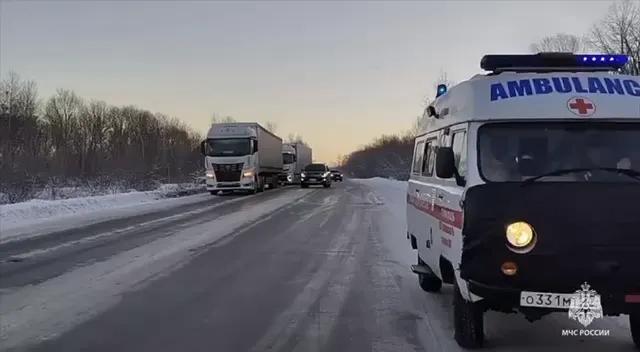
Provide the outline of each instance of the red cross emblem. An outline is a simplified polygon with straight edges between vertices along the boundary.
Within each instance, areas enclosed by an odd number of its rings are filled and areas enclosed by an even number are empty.
[[[588,99],[581,97],[574,97],[567,102],[567,106],[570,111],[575,114],[582,117],[586,117],[592,115],[596,111],[596,107],[594,103]]]

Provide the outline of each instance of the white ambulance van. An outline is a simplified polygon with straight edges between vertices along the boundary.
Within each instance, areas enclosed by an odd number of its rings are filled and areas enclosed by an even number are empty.
[[[483,313],[488,310],[523,313],[528,320],[533,321],[551,312],[568,312],[567,325],[572,327],[570,317],[585,325],[603,316],[629,314],[633,342],[640,347],[640,77],[618,74],[629,58],[621,55],[579,55],[560,53],[544,53],[533,55],[486,55],[480,65],[489,74],[476,76],[449,89],[439,87],[437,100],[424,111],[429,120],[424,130],[416,139],[407,196],[407,236],[419,256],[413,268],[424,291],[437,292],[443,283],[454,284],[453,310],[455,339],[464,348],[481,348],[484,338]]]

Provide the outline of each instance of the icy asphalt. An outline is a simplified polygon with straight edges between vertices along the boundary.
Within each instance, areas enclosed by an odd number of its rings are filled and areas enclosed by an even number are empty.
[[[408,266],[417,260],[405,238],[405,195],[401,182],[357,182],[348,180],[329,189],[287,187],[252,196],[201,196],[194,202],[174,204],[152,212],[111,219],[0,245],[0,351],[73,351],[460,351],[453,339],[451,309],[451,287],[445,286],[440,294],[423,293]],[[610,330],[610,337],[562,337],[561,330],[581,327],[559,312],[532,324],[520,316],[488,313],[485,321],[488,351],[634,351],[625,317],[601,319],[589,328]]]

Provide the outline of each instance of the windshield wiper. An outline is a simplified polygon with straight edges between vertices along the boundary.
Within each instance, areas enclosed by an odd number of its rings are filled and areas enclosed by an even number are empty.
[[[568,169],[562,169],[558,170],[532,177],[522,182],[522,186],[525,186],[531,184],[544,177],[559,176],[572,173],[583,172],[598,171],[602,171],[625,175],[640,181],[640,171],[635,170],[631,169],[613,168],[572,168]]]

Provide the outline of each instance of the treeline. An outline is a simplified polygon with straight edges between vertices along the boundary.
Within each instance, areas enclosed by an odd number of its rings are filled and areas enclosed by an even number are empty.
[[[348,155],[341,162],[341,170],[348,175],[360,178],[381,177],[398,179],[399,180],[408,180],[411,164],[415,134],[413,133],[407,133],[403,135],[384,135],[378,138],[371,143]]]
[[[87,101],[69,90],[60,89],[53,96],[43,100],[39,99],[35,82],[22,80],[15,72],[10,74],[0,84],[0,192],[4,202],[14,202],[32,198],[34,194],[45,187],[87,184],[108,186],[117,183],[126,188],[145,190],[155,186],[157,182],[170,183],[188,181],[203,166],[198,150],[201,137],[177,119],[131,106],[112,106],[102,101]]]
[[[579,36],[561,33],[545,37],[530,46],[531,52],[559,51],[564,52],[594,52],[610,54],[627,54],[630,58],[630,63],[621,71],[626,74],[640,75],[640,1],[621,0],[614,3],[600,21],[593,25],[589,33],[583,36]],[[408,179],[413,151],[414,139],[422,122],[420,118],[410,131],[402,135],[384,135],[376,140],[343,158],[340,162],[342,170],[354,177],[366,178],[371,177],[390,177],[402,180]],[[434,86],[440,83],[452,83],[442,71]],[[425,105],[429,104],[430,99],[426,99]]]

